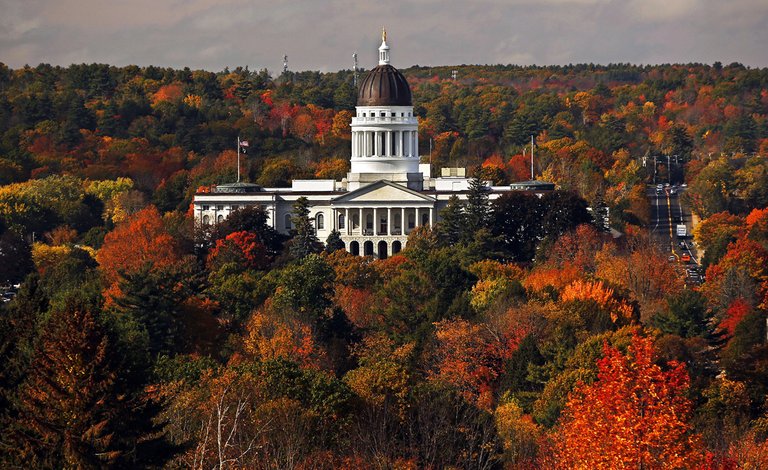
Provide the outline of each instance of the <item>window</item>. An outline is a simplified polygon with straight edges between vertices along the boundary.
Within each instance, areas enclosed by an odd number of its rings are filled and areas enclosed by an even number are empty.
[[[401,113],[401,117],[405,117],[405,113]]]
[[[338,220],[338,225],[339,229],[345,229],[345,216],[344,214],[340,214]]]
[[[217,220],[218,224],[219,223],[223,222],[224,218],[223,215],[218,215]]]
[[[202,219],[203,226],[204,225],[209,225],[210,221],[210,219],[208,215],[204,215]]]
[[[428,224],[429,226],[429,214],[425,213],[423,213],[421,219],[421,225],[427,226]]]
[[[391,115],[391,117],[396,117],[396,113],[394,112],[392,112]]]
[[[230,209],[234,211],[240,209],[240,206],[238,205],[232,205]]]
[[[316,225],[316,230],[324,230],[324,216],[321,212],[316,215],[316,222],[315,227]]]
[[[224,210],[224,206],[222,205],[217,205],[215,209],[219,211]]]
[[[409,213],[407,219],[408,217],[408,227],[409,229],[413,229],[415,226],[415,214],[411,213]]]
[[[373,229],[373,217],[370,213],[366,215],[366,229],[371,230]]]
[[[286,214],[284,218],[284,223],[286,231],[287,230],[291,230],[292,226],[291,225],[291,214]]]
[[[366,113],[364,113],[366,112],[362,113],[362,117],[366,117]]]
[[[208,211],[210,208],[210,206],[208,205],[203,205],[202,208],[203,211]]]
[[[380,113],[380,117],[385,117],[385,114],[387,113],[381,112]]]
[[[359,228],[360,224],[359,215],[357,214],[353,214],[352,217],[352,228],[355,229]]]

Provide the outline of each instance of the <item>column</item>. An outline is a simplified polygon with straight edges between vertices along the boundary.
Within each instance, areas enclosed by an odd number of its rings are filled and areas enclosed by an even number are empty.
[[[347,208],[345,208],[345,230],[347,235],[350,235],[350,226],[349,213],[349,209]]]
[[[381,151],[380,146],[381,142],[380,135],[380,131],[375,131],[374,136],[374,151],[372,155],[377,156],[381,155]]]
[[[430,207],[429,210],[429,222],[431,228],[434,224],[433,215],[433,207]]]
[[[410,148],[409,142],[408,140],[410,131],[403,131],[403,135],[404,155],[405,157],[409,156]]]
[[[391,142],[391,131],[386,131],[384,135],[385,135],[385,146],[384,156],[388,156],[392,155]]]
[[[418,139],[417,132],[413,130],[412,134],[413,144],[413,157],[418,157]]]
[[[373,210],[373,233],[375,236],[378,232],[377,228],[378,218],[378,211],[376,207],[374,207]]]
[[[390,207],[388,207],[387,210],[387,232],[388,236],[393,234],[392,212]]]
[[[417,207],[415,208],[414,209],[415,215],[414,219],[415,221],[414,228],[416,228],[420,226],[419,208]]]
[[[363,207],[359,208],[359,218],[358,220],[360,233],[362,236],[364,224],[363,217],[363,212],[362,208]]]
[[[401,235],[405,235],[406,226],[405,211],[405,207],[401,208]]]
[[[396,139],[397,145],[397,155],[400,157],[404,156],[403,155],[403,131],[397,131],[397,135]]]

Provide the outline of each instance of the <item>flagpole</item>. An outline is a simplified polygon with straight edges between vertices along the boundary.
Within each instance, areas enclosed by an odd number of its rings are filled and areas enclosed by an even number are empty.
[[[240,180],[240,141],[239,136],[238,134],[237,141],[237,181],[239,184]]]
[[[534,179],[534,137],[535,136],[531,135],[531,181],[535,180]]]

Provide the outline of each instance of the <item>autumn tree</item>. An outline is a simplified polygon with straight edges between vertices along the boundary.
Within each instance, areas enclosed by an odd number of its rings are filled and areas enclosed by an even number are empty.
[[[116,367],[115,351],[102,327],[91,311],[72,305],[66,309],[54,312],[40,340],[40,346],[34,357],[26,379],[20,388],[18,400],[19,429],[16,435],[21,460],[35,466],[77,468],[95,468],[129,463],[135,460],[136,440],[131,441],[132,431],[129,399]]]
[[[702,463],[703,453],[698,436],[692,434],[688,421],[691,411],[691,401],[686,397],[689,381],[685,366],[679,363],[669,363],[664,370],[654,362],[654,348],[652,339],[635,334],[627,355],[606,344],[603,349],[604,356],[598,363],[598,380],[591,385],[580,384],[570,397],[554,435],[554,447],[558,468],[690,468]]]
[[[133,273],[149,264],[158,269],[178,264],[181,259],[181,253],[177,242],[171,234],[165,229],[162,218],[154,206],[150,206],[136,214],[127,221],[119,225],[105,237],[104,244],[97,254],[96,258],[107,282],[112,286],[106,295],[110,297],[117,292],[117,285],[121,273]]]

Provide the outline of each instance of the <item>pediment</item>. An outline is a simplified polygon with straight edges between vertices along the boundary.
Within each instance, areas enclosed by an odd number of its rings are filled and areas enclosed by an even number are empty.
[[[384,180],[380,180],[336,198],[331,202],[334,204],[363,202],[365,203],[378,202],[422,202],[433,203],[435,199],[401,185]]]

